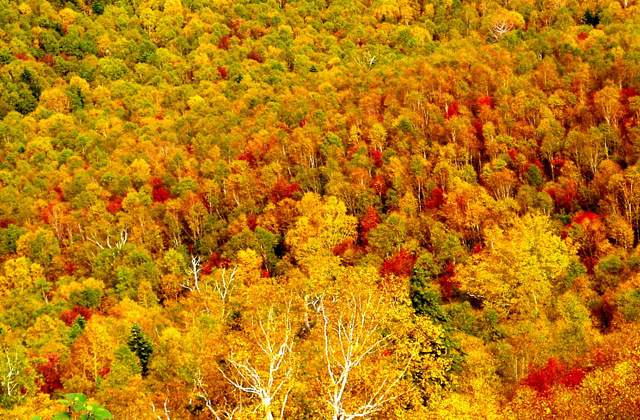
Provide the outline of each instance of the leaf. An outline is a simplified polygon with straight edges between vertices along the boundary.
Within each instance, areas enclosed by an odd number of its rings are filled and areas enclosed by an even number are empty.
[[[36,416],[31,419],[32,420],[40,420],[44,417],[40,416]]]
[[[106,419],[111,419],[114,417],[113,416],[109,411],[102,407],[99,407],[95,409],[93,414],[94,414],[95,419],[99,420]]]
[[[73,402],[78,403],[84,404],[87,402],[87,398],[84,394],[80,393],[76,393],[72,394],[68,394],[64,396]]]
[[[61,413],[59,413],[55,415],[52,418],[52,420],[60,420],[69,419],[71,418],[69,413],[65,412]]]

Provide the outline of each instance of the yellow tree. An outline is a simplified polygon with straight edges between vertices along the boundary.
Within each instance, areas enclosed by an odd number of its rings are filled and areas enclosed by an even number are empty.
[[[335,282],[312,304],[318,315],[316,339],[322,342],[320,356],[325,373],[321,374],[323,389],[323,401],[328,407],[327,416],[334,420],[350,420],[369,417],[388,410],[393,411],[393,402],[407,395],[414,394],[416,389],[406,376],[409,371],[425,379],[425,384],[420,383],[420,388],[428,387],[428,381],[436,378],[441,380],[448,365],[435,357],[438,340],[442,338],[442,331],[425,318],[416,318],[411,309],[406,291],[396,291],[393,296],[379,290],[380,278],[376,271],[370,268],[345,268],[337,277]]]
[[[515,225],[506,231],[497,228],[487,229],[485,237],[485,251],[472,256],[469,264],[461,268],[457,277],[462,290],[483,301],[486,307],[494,309],[503,317],[520,314],[536,314],[548,304],[554,283],[568,268],[573,250],[558,236],[552,233],[549,218],[541,215],[528,215],[517,221]]]
[[[323,198],[319,195],[314,193],[306,193],[298,205],[300,215],[297,219],[293,228],[288,231],[285,238],[286,243],[291,249],[292,255],[304,266],[311,267],[318,262],[317,258],[333,257],[331,250],[348,239],[355,240],[357,233],[357,218],[347,215],[346,205],[333,196]]]

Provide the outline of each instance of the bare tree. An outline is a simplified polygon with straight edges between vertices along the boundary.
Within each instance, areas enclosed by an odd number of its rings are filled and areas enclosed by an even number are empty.
[[[206,407],[213,416],[218,420],[226,419],[229,420],[233,420],[236,414],[238,414],[243,408],[241,400],[230,402],[225,395],[222,398],[222,403],[218,403],[210,393],[204,381],[203,373],[198,369],[196,372],[194,379],[194,384],[197,396],[204,401]]]
[[[193,278],[194,282],[192,288],[190,280],[187,281],[186,285],[181,286],[191,291],[197,290],[196,291],[200,292],[199,281],[199,274],[201,271],[201,260],[199,256],[195,256],[191,255],[190,266],[186,270],[187,275]]]
[[[270,308],[265,321],[260,320],[252,322],[252,330],[254,351],[250,351],[250,357],[240,357],[235,353],[231,353],[227,360],[231,368],[229,374],[221,370],[227,380],[235,387],[241,391],[258,397],[266,420],[271,420],[275,418],[273,412],[275,403],[280,402],[280,409],[277,418],[284,419],[284,413],[289,394],[293,387],[294,368],[293,335],[289,305],[284,314],[279,315],[281,319],[277,319],[273,307]]]
[[[123,246],[127,243],[128,237],[128,233],[126,229],[121,229],[119,234],[120,238],[115,244],[111,245],[109,234],[106,238],[106,242],[104,245],[99,241],[95,232],[89,237],[88,235],[85,239],[93,243],[101,249],[111,249],[115,248],[121,250]]]
[[[394,389],[406,373],[410,360],[404,366],[396,376],[384,375],[383,379],[374,381],[361,388],[368,389],[367,394],[356,398],[351,392],[363,371],[367,369],[366,361],[371,358],[389,342],[391,335],[384,335],[381,331],[386,311],[382,299],[375,297],[372,292],[365,295],[353,295],[346,297],[325,297],[319,306],[319,313],[323,324],[324,344],[324,355],[329,381],[327,402],[332,409],[332,420],[350,420],[368,417],[381,410],[386,403],[400,396]]]
[[[524,25],[524,19],[519,13],[505,10],[501,10],[496,13],[490,18],[489,25],[489,30],[496,43],[505,34]]]
[[[15,395],[21,385],[17,378],[22,374],[25,367],[17,350],[13,350],[11,351],[4,349],[2,357],[0,357],[0,382],[3,392],[6,392],[7,397]]]
[[[227,269],[223,268],[221,275],[221,281],[215,281],[214,288],[218,293],[220,297],[222,314],[221,313],[222,320],[225,320],[228,314],[227,308],[229,301],[229,295],[233,286],[233,285],[237,271],[237,267],[234,267],[230,274],[227,275]]]

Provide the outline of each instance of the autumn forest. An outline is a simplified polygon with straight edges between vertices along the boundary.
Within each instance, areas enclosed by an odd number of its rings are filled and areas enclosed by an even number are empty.
[[[640,417],[640,4],[629,0],[0,0],[0,419],[236,420],[636,419]]]

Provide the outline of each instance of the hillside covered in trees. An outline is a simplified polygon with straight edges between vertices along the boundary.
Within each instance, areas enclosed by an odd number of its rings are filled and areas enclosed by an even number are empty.
[[[634,0],[364,0],[56,0],[0,1],[0,419],[48,419],[65,408],[58,401],[65,394],[82,393],[121,420],[258,419],[640,419],[640,48],[640,5]]]

